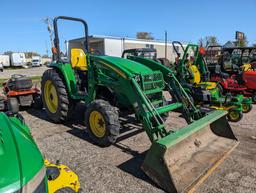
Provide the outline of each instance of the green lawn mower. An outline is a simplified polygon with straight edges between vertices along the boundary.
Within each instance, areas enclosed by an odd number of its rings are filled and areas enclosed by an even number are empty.
[[[246,98],[242,95],[232,96],[234,95],[228,94],[225,96],[221,95],[217,83],[213,82],[208,82],[209,75],[205,68],[200,72],[205,66],[203,55],[203,50],[200,50],[198,45],[188,44],[185,49],[181,43],[177,41],[173,41],[173,47],[176,52],[177,56],[176,63],[176,75],[178,79],[186,91],[190,95],[190,99],[196,104],[214,109],[225,110],[229,111],[227,116],[229,121],[236,122],[240,121],[243,116],[243,106],[251,106],[252,102],[250,98]],[[181,55],[176,48],[177,43],[181,47],[183,52],[182,58]]]
[[[45,161],[30,133],[29,128],[24,124],[24,119],[17,111],[16,104],[13,109],[13,104],[8,101],[7,105],[10,110],[5,113],[0,111],[0,169],[1,173],[0,178],[0,192],[8,192],[12,193],[16,192],[37,193],[64,193],[66,192],[73,193],[81,191],[77,175],[65,165],[59,164],[52,164],[47,161]]]
[[[145,173],[156,183],[165,190],[169,192],[181,192],[190,190],[221,159],[232,151],[238,143],[226,118],[226,111],[213,111],[208,114],[203,113],[192,104],[188,107],[184,101],[189,101],[188,96],[173,74],[163,65],[155,61],[138,57],[126,59],[108,56],[97,56],[90,53],[88,46],[88,28],[86,23],[83,19],[61,16],[53,19],[54,35],[53,61],[50,65],[50,69],[44,72],[41,85],[43,103],[48,116],[53,122],[62,123],[72,116],[76,104],[82,102],[87,105],[84,117],[88,132],[92,140],[99,146],[108,146],[117,141],[121,128],[121,124],[119,120],[119,111],[133,112],[137,119],[142,125],[152,144],[145,158],[142,168]],[[61,55],[58,25],[58,20],[67,20],[82,23],[85,30],[82,47],[73,47],[68,50],[68,58]],[[189,124],[185,127],[180,129],[165,128],[164,118],[168,112],[177,109],[182,109],[183,116]],[[163,94],[165,90],[170,92],[176,100],[172,102],[165,101]],[[138,58],[142,61],[135,61]]]

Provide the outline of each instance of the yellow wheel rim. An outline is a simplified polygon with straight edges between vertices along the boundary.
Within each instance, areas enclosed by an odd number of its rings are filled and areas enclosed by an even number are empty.
[[[58,104],[58,95],[55,87],[52,81],[51,80],[47,80],[44,87],[44,97],[47,108],[51,113],[55,113],[57,112]]]
[[[89,122],[90,128],[93,133],[96,137],[100,138],[104,136],[106,132],[106,124],[104,118],[100,112],[96,111],[92,111],[90,114],[89,118]]]
[[[239,118],[239,113],[234,111],[231,111],[229,114],[231,119],[234,120],[240,119]]]
[[[247,104],[242,104],[243,112],[245,112],[249,111],[249,105]]]

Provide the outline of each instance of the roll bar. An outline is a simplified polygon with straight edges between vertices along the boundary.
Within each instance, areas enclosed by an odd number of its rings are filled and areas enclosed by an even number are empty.
[[[85,37],[84,45],[86,52],[89,52],[88,43],[88,26],[86,22],[83,19],[70,17],[64,16],[57,16],[59,17],[55,17],[53,21],[54,29],[54,37],[55,35],[54,41],[54,45],[56,49],[57,53],[55,53],[57,57],[56,56],[57,61],[61,61],[60,52],[59,38],[58,27],[58,20],[66,20],[79,22],[83,24],[85,32]]]
[[[181,42],[177,41],[173,41],[172,44],[173,48],[177,55],[181,55],[180,54],[175,46],[175,44],[176,44],[180,45],[184,53],[185,51],[185,50]]]

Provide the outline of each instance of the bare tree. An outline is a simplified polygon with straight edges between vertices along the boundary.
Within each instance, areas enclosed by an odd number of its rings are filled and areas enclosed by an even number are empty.
[[[28,58],[32,58],[34,56],[40,56],[40,54],[36,52],[25,52],[25,57]]]
[[[138,40],[139,39],[143,39],[152,40],[155,38],[151,35],[153,34],[149,32],[137,32],[136,36]]]
[[[199,46],[203,47],[214,46],[219,45],[218,41],[216,36],[207,36],[203,38],[200,38],[198,42]]]
[[[14,52],[12,51],[6,51],[5,50],[4,55],[10,55]]]

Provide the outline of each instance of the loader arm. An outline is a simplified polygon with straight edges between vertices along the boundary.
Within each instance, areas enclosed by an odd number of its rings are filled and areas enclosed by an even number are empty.
[[[187,122],[190,123],[194,120],[200,119],[203,116],[200,111],[196,108],[184,89],[175,76],[171,69],[167,67],[162,65],[156,61],[141,57],[130,56],[129,59],[143,64],[149,67],[154,70],[158,70],[162,72],[163,76],[166,83],[166,89],[171,93],[175,100],[183,104],[182,106],[183,114],[186,119]],[[188,102],[190,104],[189,105],[184,103]],[[189,110],[187,106],[191,107]]]
[[[156,141],[168,135],[168,133],[164,126],[164,122],[161,115],[175,109],[182,107],[182,103],[175,103],[167,105],[162,105],[156,108],[150,100],[147,95],[152,94],[142,89],[144,86],[142,84],[143,75],[139,74],[135,75],[122,68],[115,63],[103,59],[95,56],[96,57],[91,57],[92,71],[96,72],[95,87],[99,86],[103,86],[108,88],[113,91],[119,95],[125,96],[129,102],[134,110],[136,115],[139,119],[143,125],[143,127],[147,134],[151,142]],[[154,91],[156,93],[158,88],[155,88]],[[159,71],[158,75],[161,74]]]
[[[167,84],[167,87],[174,96],[182,105],[183,110],[186,119],[189,125],[177,130],[169,132],[164,136],[153,142],[151,147],[148,152],[144,161],[142,168],[149,177],[168,192],[187,192],[194,189],[200,185],[210,174],[220,163],[220,160],[224,160],[233,150],[238,144],[237,140],[234,135],[230,126],[227,121],[226,116],[227,112],[223,111],[215,111],[203,116],[203,114],[193,106],[193,114],[187,109],[183,102],[182,98],[185,97],[189,98],[186,93],[173,74],[171,70],[154,61],[140,57],[129,57],[129,59],[144,65],[154,70],[158,70],[162,72],[164,79]],[[192,118],[192,123],[187,120],[187,117]]]

